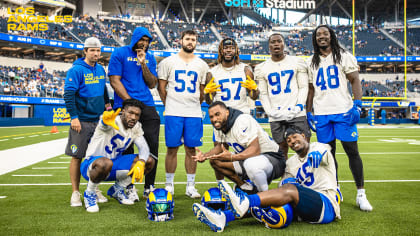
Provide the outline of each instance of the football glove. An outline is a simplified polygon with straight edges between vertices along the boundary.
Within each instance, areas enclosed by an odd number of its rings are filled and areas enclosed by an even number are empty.
[[[114,129],[119,130],[119,128],[116,124],[115,122],[115,118],[117,117],[121,110],[122,109],[118,108],[117,111],[112,110],[108,111],[105,111],[104,110],[102,120],[103,118],[103,123],[114,128]]]
[[[133,168],[131,169],[127,175],[131,175],[132,173],[132,183],[134,184],[136,182],[142,182],[144,177],[145,162],[141,161],[137,161]]]
[[[211,101],[212,99],[212,93],[219,91],[221,91],[220,89],[221,85],[216,85],[218,84],[214,83],[214,76],[205,87],[204,90],[205,95],[206,94],[209,94]]]
[[[270,114],[270,116],[274,118],[275,119],[282,120],[286,120],[288,114],[280,110],[274,109],[276,110],[273,110]]]
[[[286,114],[286,119],[284,119],[288,121],[293,119],[303,110],[304,106],[301,104],[297,104],[295,107],[291,108],[287,115]]]
[[[318,151],[313,151],[308,154],[308,158],[307,159],[308,165],[314,168],[318,168],[321,162],[323,157],[327,151],[326,151],[322,154]]]
[[[361,114],[362,103],[361,100],[354,100],[353,102],[353,106],[348,112],[348,113],[350,117],[350,125],[353,125],[359,122]]]
[[[247,78],[245,82],[240,82],[242,87],[243,87],[252,91],[252,90],[256,90],[257,89],[257,85],[255,81],[251,79],[251,77],[247,75]]]
[[[292,184],[297,186],[300,185],[297,178],[295,178],[289,177],[291,178],[287,178],[281,181],[279,185],[279,186],[287,184]]]
[[[316,128],[314,116],[313,117],[312,112],[307,112],[307,120],[309,125],[312,131],[313,130],[315,132],[316,132]]]

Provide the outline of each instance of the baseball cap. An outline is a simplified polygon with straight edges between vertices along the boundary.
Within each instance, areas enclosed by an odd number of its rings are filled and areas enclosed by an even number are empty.
[[[101,48],[101,42],[95,37],[90,37],[86,39],[84,43],[84,48]]]
[[[305,133],[298,127],[296,126],[291,126],[289,127],[288,127],[284,133],[284,139],[287,139],[288,136],[298,133],[299,134]]]
[[[226,46],[236,46],[236,42],[231,38],[226,38],[222,41],[223,47]]]

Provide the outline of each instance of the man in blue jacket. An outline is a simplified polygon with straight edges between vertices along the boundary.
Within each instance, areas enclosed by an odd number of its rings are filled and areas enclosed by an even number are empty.
[[[142,101],[145,105],[139,120],[143,128],[145,138],[150,149],[150,154],[156,157],[156,166],[146,175],[143,198],[147,198],[149,192],[153,189],[156,173],[159,140],[160,120],[159,116],[154,106],[154,101],[150,89],[155,88],[157,84],[156,61],[153,55],[148,51],[149,45],[153,38],[146,28],[142,27],[138,27],[134,31],[129,45],[118,48],[112,53],[108,69],[108,73],[111,84],[115,92],[114,97],[114,108],[116,109],[121,107],[124,100],[132,98]],[[132,145],[124,154],[130,154],[135,152]],[[134,185],[130,185],[127,190],[135,192]],[[136,201],[139,199],[131,199]]]
[[[101,43],[96,37],[91,37],[86,39],[84,46],[84,52],[86,57],[76,60],[68,72],[65,82],[64,95],[65,104],[71,118],[71,126],[69,132],[68,143],[66,147],[65,154],[72,157],[69,169],[73,192],[70,203],[72,207],[82,206],[79,189],[80,179],[80,167],[82,158],[85,157],[86,150],[90,139],[92,136],[97,125],[100,115],[103,113],[105,106],[110,109],[109,99],[106,87],[106,74],[104,68],[97,63],[101,53]],[[98,202],[106,202],[107,200],[97,188]]]

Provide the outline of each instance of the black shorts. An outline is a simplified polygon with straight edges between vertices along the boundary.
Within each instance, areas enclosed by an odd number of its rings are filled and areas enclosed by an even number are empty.
[[[91,138],[93,135],[95,130],[98,123],[99,122],[86,122],[80,121],[81,126],[81,130],[80,133],[77,132],[70,128],[69,131],[68,142],[65,150],[65,154],[76,158],[81,159],[85,157],[86,151]]]
[[[311,137],[311,132],[305,116],[301,116],[293,119],[289,121],[276,121],[270,122],[270,125],[272,136],[275,142],[279,144],[283,142],[285,142],[284,137],[284,133],[288,127],[292,126],[296,126],[300,128],[304,133],[307,138]]]

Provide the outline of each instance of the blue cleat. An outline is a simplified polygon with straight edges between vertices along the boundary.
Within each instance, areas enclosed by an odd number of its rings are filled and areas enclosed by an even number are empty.
[[[120,187],[115,184],[111,186],[107,193],[107,195],[118,200],[120,204],[127,205],[133,205],[134,203],[133,201],[128,198],[124,192],[124,188]]]
[[[249,206],[249,201],[247,197],[247,194],[241,191],[233,191],[232,189],[226,181],[222,180],[223,181],[220,181],[218,185],[223,197],[228,201],[232,210],[237,218],[241,218],[248,212]]]
[[[93,213],[95,212],[99,212],[99,208],[97,202],[97,196],[95,192],[93,191],[89,191],[85,190],[84,195],[84,199],[85,207],[88,213],[89,212]]]

